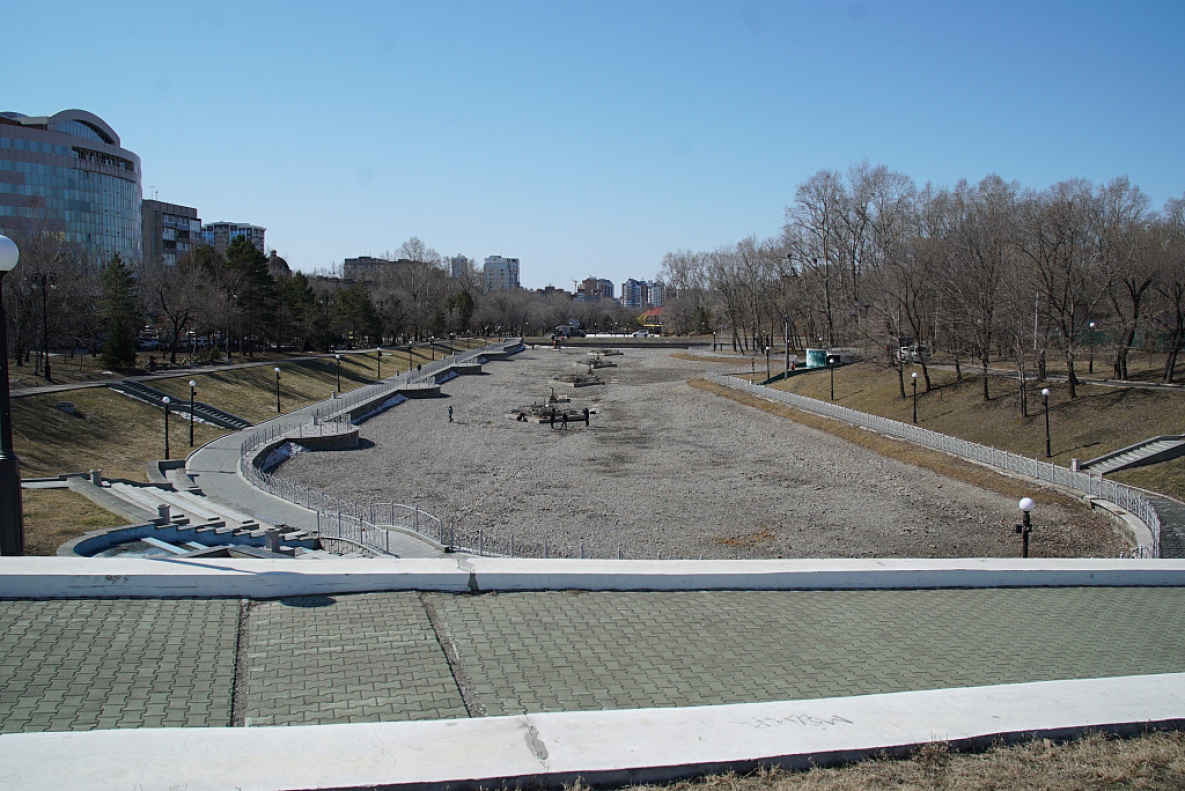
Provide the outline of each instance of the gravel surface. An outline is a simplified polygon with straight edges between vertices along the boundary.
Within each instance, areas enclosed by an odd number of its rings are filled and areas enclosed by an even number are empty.
[[[458,543],[475,547],[481,530],[485,550],[502,549],[513,532],[518,553],[528,544],[540,555],[545,541],[550,555],[575,555],[583,544],[587,556],[661,557],[747,558],[762,557],[929,557],[1018,556],[1020,542],[1013,529],[1019,513],[1013,500],[877,454],[833,436],[686,385],[706,364],[672,358],[669,351],[631,350],[610,358],[619,366],[600,370],[604,386],[577,388],[551,381],[553,376],[586,372],[587,350],[538,348],[484,366],[483,375],[459,377],[443,385],[443,397],[411,400],[363,424],[360,450],[299,454],[280,468],[282,477],[361,502],[401,502],[418,505],[456,527]],[[1038,503],[1032,549],[1034,556],[1112,555],[1120,547],[1103,516]],[[552,388],[577,408],[592,408],[591,428],[574,425],[565,431],[512,419],[515,409],[546,401]]]

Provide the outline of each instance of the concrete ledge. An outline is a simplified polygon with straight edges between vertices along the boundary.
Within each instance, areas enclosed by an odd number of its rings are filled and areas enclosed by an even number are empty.
[[[122,518],[127,519],[129,523],[138,523],[159,520],[159,514],[133,504],[111,493],[107,489],[93,484],[88,476],[80,475],[67,478],[67,484],[69,489],[82,495],[104,509]]]
[[[301,595],[405,590],[438,591],[616,590],[625,591],[732,590],[842,590],[1095,586],[1185,586],[1185,560],[1012,560],[990,559],[948,560],[800,560],[711,561],[515,560],[456,555],[425,559],[320,560],[314,564],[282,560],[181,560],[169,558],[0,558],[0,598],[171,597],[237,597],[268,598]]]
[[[0,735],[0,760],[7,789],[71,788],[83,777],[90,789],[167,789],[183,778],[186,789],[443,789],[512,786],[558,787],[581,778],[593,785],[667,781],[726,770],[746,771],[762,764],[801,768],[847,762],[883,752],[898,753],[938,740],[957,747],[986,745],[997,739],[1064,738],[1095,730],[1134,734],[1148,726],[1179,727],[1185,724],[1185,673],[1090,680],[1059,681],[810,700],[700,707],[544,714],[439,721],[290,727],[146,729]]]
[[[1133,547],[1151,557],[1155,546],[1155,541],[1151,530],[1145,522],[1133,513],[1112,502],[1097,497],[1085,496],[1084,500],[1091,509],[1099,508],[1105,511],[1111,516],[1123,535]]]

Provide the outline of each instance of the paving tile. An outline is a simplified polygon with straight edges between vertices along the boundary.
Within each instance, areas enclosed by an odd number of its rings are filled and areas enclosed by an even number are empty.
[[[558,592],[485,595],[431,594],[445,632],[455,645],[476,702],[487,715],[566,710],[714,704],[1089,677],[1185,671],[1185,589],[1143,588],[1053,588],[1043,589],[912,591],[603,593]]]
[[[468,715],[444,654],[417,593],[382,593],[354,595],[303,597],[253,603],[247,621],[246,636],[245,719],[253,724],[266,720],[277,725],[365,721],[369,722],[464,717]],[[407,700],[408,695],[432,695],[430,706]]]
[[[232,686],[221,665],[234,666],[239,606],[238,600],[111,600],[0,601],[0,655],[7,659],[0,667],[0,733],[58,730],[141,727],[153,724],[166,705],[177,711],[201,710],[203,726],[222,726],[230,723]],[[214,662],[187,668],[183,684],[177,684],[172,658],[179,645],[206,645]]]

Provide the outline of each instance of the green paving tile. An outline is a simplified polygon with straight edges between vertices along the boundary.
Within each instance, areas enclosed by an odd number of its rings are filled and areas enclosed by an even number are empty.
[[[199,713],[202,726],[226,726],[231,719],[232,678],[222,666],[234,667],[239,607],[238,600],[92,600],[0,601],[0,654],[7,661],[0,665],[0,733],[138,727],[157,724],[165,706],[178,713]],[[182,645],[205,645],[213,661],[209,664],[187,667],[179,677],[172,658]]]
[[[581,593],[562,592],[483,595],[433,594],[434,605],[461,658],[461,669],[472,685],[475,702],[489,715],[545,711],[695,705],[862,694],[958,686],[1185,671],[1185,589],[1143,588],[1061,588],[1005,590],[788,592]]]
[[[253,603],[247,622],[245,719],[252,724],[272,723],[278,725],[467,717],[465,705],[417,593],[381,593],[377,594],[305,597]],[[433,703],[423,705],[409,700],[409,696],[433,694]]]

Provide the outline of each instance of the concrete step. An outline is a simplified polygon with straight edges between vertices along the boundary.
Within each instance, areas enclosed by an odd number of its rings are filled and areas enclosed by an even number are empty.
[[[1101,474],[1137,466],[1165,461],[1185,455],[1185,436],[1167,436],[1153,438],[1113,453],[1086,462],[1080,465],[1079,469]]]

